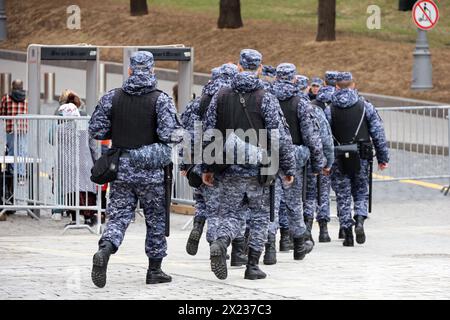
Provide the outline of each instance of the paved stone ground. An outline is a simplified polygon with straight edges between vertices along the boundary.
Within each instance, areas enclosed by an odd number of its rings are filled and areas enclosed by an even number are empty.
[[[172,233],[169,240],[169,256],[164,263],[164,269],[173,276],[173,283],[153,286],[144,285],[147,263],[144,251],[144,221],[140,217],[130,226],[123,245],[117,255],[111,257],[107,285],[104,289],[97,289],[90,281],[91,258],[96,249],[98,237],[81,230],[74,230],[62,235],[63,226],[67,221],[55,222],[44,216],[40,221],[33,220],[23,214],[17,214],[0,223],[0,299],[219,299],[450,299],[450,197],[444,197],[438,191],[417,186],[394,182],[374,184],[375,197],[374,212],[366,223],[368,240],[364,246],[357,245],[353,248],[344,248],[337,238],[338,224],[334,219],[330,226],[333,241],[328,244],[317,243],[314,251],[303,261],[293,262],[292,253],[278,254],[278,265],[261,267],[269,275],[265,281],[249,281],[243,279],[244,268],[232,268],[226,281],[217,280],[209,269],[207,241],[202,241],[199,253],[195,258],[185,254],[185,243],[189,232],[180,229],[190,217],[177,215],[172,216]],[[314,234],[317,238],[317,225]]]

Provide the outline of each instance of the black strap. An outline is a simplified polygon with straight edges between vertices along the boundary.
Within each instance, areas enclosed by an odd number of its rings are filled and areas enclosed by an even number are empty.
[[[256,130],[254,125],[249,115],[246,104],[246,101],[241,92],[240,94],[239,92],[240,102],[243,108],[246,118],[253,130]]]

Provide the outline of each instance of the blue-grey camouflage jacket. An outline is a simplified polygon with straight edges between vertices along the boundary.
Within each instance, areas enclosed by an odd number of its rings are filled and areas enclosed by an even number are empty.
[[[375,108],[371,103],[364,99],[365,107],[365,115],[369,129],[369,133],[375,148],[378,163],[389,163],[389,152],[386,138],[382,120]],[[356,89],[343,89],[335,92],[332,97],[332,104],[339,108],[347,108],[352,106],[357,103],[360,97]],[[331,110],[327,108],[326,113],[328,121],[332,124],[331,114]]]
[[[282,80],[278,80],[274,82],[273,91],[278,100],[283,101],[295,96],[300,96],[301,99],[297,108],[297,114],[301,132],[305,146],[309,151],[312,168],[315,173],[319,173],[325,165],[322,143],[320,137],[320,128],[319,123],[314,114],[314,110],[307,95],[300,91],[297,85],[291,82]],[[308,152],[303,147],[303,151],[306,156]]]
[[[279,165],[284,174],[289,175],[295,175],[295,159],[292,148],[292,140],[290,135],[286,135],[287,131],[278,100],[270,93],[266,91],[262,102],[261,111],[265,124],[265,128],[268,129],[268,140],[271,136],[272,130],[278,129],[280,138]],[[265,88],[262,82],[254,73],[248,72],[243,72],[236,75],[231,83],[231,87],[235,92],[246,93]],[[232,165],[227,170],[227,174],[243,176],[256,176],[260,169],[254,165]],[[208,109],[205,121],[205,130],[216,128],[217,116],[217,103],[218,93],[213,98]],[[208,145],[207,139],[205,139],[205,146]],[[206,166],[204,166],[204,171],[206,171]]]
[[[189,102],[181,116],[181,120],[184,128],[189,134],[191,138],[191,143],[193,149],[194,142],[195,137],[194,134],[195,130],[194,126],[196,121],[198,122],[203,121],[202,117],[200,114],[200,108],[201,96]],[[202,90],[202,96],[205,95],[213,96],[223,87],[230,87],[231,83],[231,80],[227,78],[219,76],[215,79],[208,82]],[[179,166],[180,170],[188,170],[188,165],[181,160]],[[183,159],[183,149],[179,149],[179,158]]]
[[[177,118],[176,111],[173,101],[167,94],[161,93],[156,103],[157,123],[157,133],[160,141],[164,143],[179,143],[182,139],[181,124]],[[112,137],[111,119],[112,103],[113,97],[117,89],[113,89],[101,97],[89,122],[89,133],[91,137],[97,140],[106,140]],[[130,164],[130,159],[125,159],[121,158],[119,170],[119,179],[123,178],[124,180],[136,182],[143,181],[150,183],[163,182],[163,169],[143,170],[134,170]],[[155,76],[150,74],[139,74],[132,74],[123,84],[122,89],[127,93],[133,95],[144,95],[156,89],[157,83]]]

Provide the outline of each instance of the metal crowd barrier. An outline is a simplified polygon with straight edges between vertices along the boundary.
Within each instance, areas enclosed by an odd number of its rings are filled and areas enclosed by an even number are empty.
[[[391,160],[390,167],[385,176],[374,175],[374,180],[383,181],[393,181],[407,179],[450,179],[450,159],[449,155],[450,141],[450,121],[449,114],[450,106],[413,106],[407,107],[377,108],[378,112],[383,120],[390,151]]]
[[[0,117],[0,151],[1,173],[1,198],[0,209],[2,213],[11,210],[26,210],[31,217],[39,219],[41,210],[49,210],[60,213],[64,211],[75,212],[75,223],[67,225],[64,231],[71,229],[87,229],[92,232],[101,233],[101,188],[90,181],[90,171],[94,160],[100,155],[100,143],[88,138],[88,123],[89,117],[68,117],[28,115],[12,117]],[[80,211],[87,214],[96,215],[98,223],[95,229],[86,224],[82,224],[80,217]]]
[[[74,229],[87,229],[92,232],[101,233],[101,223],[97,223],[96,230],[81,222],[80,211],[85,210],[97,213],[97,221],[101,222],[101,188],[90,181],[90,172],[94,159],[100,155],[100,143],[89,138],[87,129],[89,117],[65,117],[28,115],[12,117],[0,116],[0,153],[1,191],[0,213],[11,210],[25,210],[33,217],[39,220],[40,210],[75,211],[76,217],[75,224],[66,226],[65,230]],[[374,181],[393,181],[405,179],[427,179],[450,178],[450,121],[449,116],[450,106],[425,106],[423,107],[401,107],[377,109],[384,123],[391,156],[390,169],[382,176],[375,173]],[[193,191],[186,178],[182,177],[178,169],[178,153],[173,151],[174,175],[173,203],[193,205]]]

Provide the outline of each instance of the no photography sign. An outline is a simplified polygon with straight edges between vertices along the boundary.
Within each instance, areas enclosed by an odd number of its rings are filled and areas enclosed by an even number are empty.
[[[439,11],[437,5],[431,0],[422,0],[416,2],[414,6],[412,11],[413,19],[415,23],[420,29],[425,30],[429,30],[433,28],[437,24],[439,17]]]

